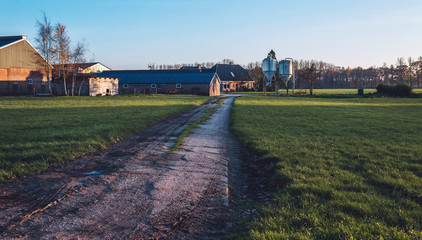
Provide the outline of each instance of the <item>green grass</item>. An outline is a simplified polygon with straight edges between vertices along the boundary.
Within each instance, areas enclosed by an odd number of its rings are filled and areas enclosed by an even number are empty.
[[[44,98],[10,97],[0,98],[0,182],[20,176],[37,173],[57,164],[73,159],[82,155],[105,147],[109,144],[144,129],[148,126],[178,112],[186,110],[198,105],[212,98],[199,96],[183,95],[170,96],[166,95],[153,95],[136,97],[126,96],[104,97],[62,97]]]
[[[314,89],[314,94],[317,95],[357,95],[358,93],[358,89],[356,88],[352,88],[354,89]],[[262,92],[226,92],[229,94],[238,94],[257,95],[261,95],[264,93]],[[373,88],[369,89],[365,88],[364,90],[364,94],[373,93],[377,92],[375,91],[377,90]],[[308,93],[309,95],[309,89],[295,89],[296,94],[297,93],[301,91],[305,91],[307,95]],[[418,94],[422,94],[422,89],[413,89],[413,93],[414,92]],[[284,89],[280,89],[278,94],[286,94],[286,90]],[[274,94],[274,92],[266,92],[266,94],[270,94],[268,95]],[[289,96],[291,93],[291,89],[289,89]]]
[[[340,99],[318,98],[286,98],[255,96],[244,96],[236,99],[232,114],[232,130],[247,147],[262,156],[259,163],[263,167],[273,166],[269,174],[275,191],[274,200],[269,206],[263,207],[258,219],[249,225],[249,238],[254,239],[422,239],[422,99],[390,98],[354,98]]]

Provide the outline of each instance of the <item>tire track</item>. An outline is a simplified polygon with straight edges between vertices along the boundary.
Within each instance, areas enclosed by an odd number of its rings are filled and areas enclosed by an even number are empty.
[[[151,127],[137,135],[117,143],[108,148],[67,163],[39,175],[17,180],[0,186],[0,236],[5,239],[16,238],[28,239],[32,238],[131,239],[177,239],[186,238],[195,239],[199,238],[214,239],[220,238],[223,232],[227,205],[227,191],[228,159],[225,155],[227,149],[224,145],[228,130],[228,120],[232,99],[226,99],[227,104],[220,106],[207,104],[173,117]],[[168,146],[172,144],[174,137],[181,133],[188,124],[200,118],[205,109],[210,107],[215,107],[219,110],[204,124],[195,129],[192,135],[185,139],[185,143],[180,150],[172,154],[167,154]]]

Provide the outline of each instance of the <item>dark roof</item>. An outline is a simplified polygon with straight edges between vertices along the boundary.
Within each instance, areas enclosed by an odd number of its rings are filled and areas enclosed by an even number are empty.
[[[210,69],[216,72],[219,77],[221,81],[236,81],[240,82],[245,81],[253,81],[253,80],[247,70],[246,70],[242,67],[240,65],[230,64],[216,64]]]
[[[25,39],[25,36],[7,36],[3,37],[0,37],[0,47],[2,47],[12,43],[20,40]]]
[[[91,63],[84,63],[76,64],[76,66],[78,66],[80,68],[85,69],[90,67],[94,65],[100,63],[98,62],[93,62]]]
[[[94,62],[90,63],[86,63],[72,64],[64,64],[65,67],[70,66],[68,65],[75,66],[76,66],[82,69],[85,69],[90,67],[94,65],[99,63],[102,64],[99,62]],[[53,65],[56,66],[57,66],[57,64]],[[106,65],[101,64],[104,66]]]
[[[94,75],[98,77],[102,77],[119,78],[119,84],[134,83],[144,84],[157,83],[210,83],[215,74],[215,71],[205,70],[200,71],[198,70],[194,71],[176,70],[119,70],[115,71],[104,71],[100,73]]]

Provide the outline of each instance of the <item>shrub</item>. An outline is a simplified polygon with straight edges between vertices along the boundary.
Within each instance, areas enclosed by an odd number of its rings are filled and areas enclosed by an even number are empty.
[[[377,92],[380,94],[384,95],[388,95],[392,92],[391,88],[392,90],[392,86],[387,85],[383,84],[379,84],[376,88]]]
[[[402,83],[398,83],[394,88],[394,95],[400,97],[408,97],[412,95],[412,90],[413,90],[411,86]]]
[[[412,95],[412,87],[403,83],[399,83],[398,85],[392,86],[383,84],[379,84],[376,88],[377,92],[385,96],[396,97],[408,97]]]

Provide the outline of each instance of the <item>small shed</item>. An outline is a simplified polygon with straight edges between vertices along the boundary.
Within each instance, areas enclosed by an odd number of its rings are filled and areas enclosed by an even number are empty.
[[[117,78],[96,77],[90,77],[89,80],[89,96],[111,96],[119,94],[119,79]]]
[[[108,96],[117,95],[119,92],[119,82],[118,78],[95,77],[94,77],[90,77],[89,80],[89,96]]]

